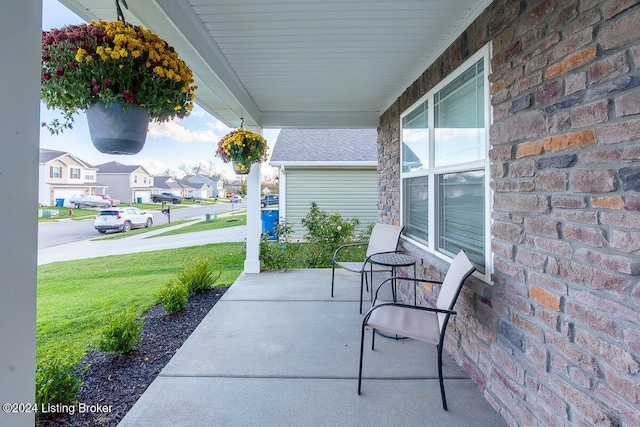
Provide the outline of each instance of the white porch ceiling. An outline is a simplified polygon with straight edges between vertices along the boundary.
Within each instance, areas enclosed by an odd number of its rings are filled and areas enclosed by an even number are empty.
[[[380,114],[434,61],[489,4],[488,0],[128,0],[129,11],[124,10],[126,22],[143,25],[167,40],[190,66],[196,75],[197,103],[231,127],[238,127],[242,115],[246,124],[275,128],[340,128],[377,127]],[[114,0],[59,0],[85,20],[99,19],[114,20],[116,16]]]

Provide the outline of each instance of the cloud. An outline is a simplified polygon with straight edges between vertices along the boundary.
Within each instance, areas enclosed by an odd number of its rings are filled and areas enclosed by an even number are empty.
[[[142,159],[137,162],[144,167],[150,174],[154,175],[158,175],[170,167],[169,165],[159,160],[155,159]]]
[[[148,136],[155,139],[162,138],[167,138],[180,143],[205,142],[217,142],[229,130],[225,125],[218,121],[212,121],[206,122],[205,127],[201,129],[188,129],[182,125],[177,120],[163,123],[150,123],[149,128]]]

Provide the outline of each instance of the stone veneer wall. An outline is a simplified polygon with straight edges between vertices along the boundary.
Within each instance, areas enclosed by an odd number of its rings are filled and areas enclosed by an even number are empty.
[[[447,348],[509,425],[640,425],[640,149],[640,7],[635,0],[526,1],[495,0],[452,46],[381,116],[379,132],[379,215],[381,222],[400,223],[399,115],[488,41],[493,43],[492,71],[489,76],[493,119],[490,154],[493,195],[492,243],[494,258],[493,287],[474,279],[467,282],[456,307],[459,313],[450,327]],[[403,241],[403,249],[417,258],[423,278],[441,277],[448,265],[411,243]],[[423,300],[433,300],[438,288],[420,290]],[[465,406],[451,397],[450,406]]]

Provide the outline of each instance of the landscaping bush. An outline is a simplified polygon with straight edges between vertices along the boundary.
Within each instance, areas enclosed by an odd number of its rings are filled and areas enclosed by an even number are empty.
[[[164,288],[161,289],[158,295],[158,302],[163,304],[163,310],[167,313],[172,313],[180,311],[187,305],[188,301],[189,292],[186,286],[182,283],[177,282],[173,279],[169,279]]]
[[[271,270],[293,268],[325,268],[330,267],[334,252],[339,246],[356,241],[368,242],[374,224],[369,225],[358,233],[358,238],[354,236],[360,222],[359,218],[343,219],[339,213],[330,214],[319,209],[315,201],[311,206],[309,213],[302,220],[302,225],[307,227],[306,242],[291,242],[289,238],[292,232],[292,227],[283,220],[275,227],[280,239],[276,242],[263,239],[260,245],[260,256],[263,270]],[[342,252],[341,261],[363,261],[366,248],[366,243],[360,247],[348,248]]]
[[[318,208],[316,203],[312,202],[310,210],[302,220],[302,224],[307,230],[305,237],[309,245],[306,252],[306,263],[308,267],[315,268],[330,267],[332,258],[335,251],[339,246],[353,242],[356,229],[360,222],[358,218],[343,219],[339,213],[330,214]]]
[[[292,226],[283,219],[275,225],[275,232],[278,237],[278,241],[271,241],[267,235],[263,235],[260,244],[260,256],[263,269],[268,270],[277,270],[281,269],[292,268],[294,264],[295,245],[288,241],[293,230]]]
[[[36,406],[38,410],[37,415],[38,419],[46,417],[48,414],[40,412],[42,408],[48,408],[54,405],[73,405],[77,403],[77,397],[79,389],[82,385],[81,377],[83,372],[80,367],[80,363],[75,363],[68,359],[63,359],[59,356],[55,357],[51,356],[38,361],[36,368]]]
[[[204,257],[194,257],[185,266],[183,270],[177,273],[178,281],[186,286],[189,294],[195,294],[205,292],[215,285],[216,281],[220,278],[222,271],[215,273],[211,267],[212,262],[210,256]]]
[[[141,338],[141,331],[144,325],[144,320],[138,320],[134,310],[129,310],[106,321],[106,326],[103,328],[100,340],[97,347],[101,351],[123,355],[131,351],[137,347]]]

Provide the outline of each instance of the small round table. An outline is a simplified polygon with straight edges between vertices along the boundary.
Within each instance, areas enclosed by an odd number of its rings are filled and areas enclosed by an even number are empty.
[[[391,268],[391,276],[396,277],[396,269],[399,267],[406,267],[413,266],[413,277],[417,276],[416,275],[415,259],[413,257],[400,253],[395,252],[391,253],[381,253],[372,255],[368,260],[373,264],[385,266]],[[391,284],[392,288],[393,301],[396,302],[396,284],[394,279]],[[373,289],[372,287],[371,297],[373,300]]]

